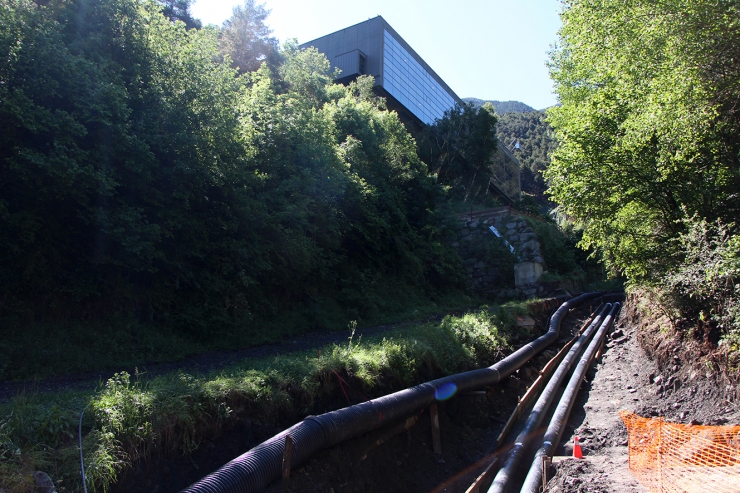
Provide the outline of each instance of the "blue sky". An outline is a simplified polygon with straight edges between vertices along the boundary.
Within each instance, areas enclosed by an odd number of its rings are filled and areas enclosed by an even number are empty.
[[[265,4],[272,12],[267,22],[276,37],[282,41],[295,37],[302,43],[379,15],[383,17],[448,84],[459,96],[498,100],[518,100],[540,110],[556,103],[546,66],[547,52],[555,42],[560,23],[558,13],[562,6],[557,0],[267,0]],[[205,23],[220,24],[230,16],[232,7],[243,2],[238,0],[196,0],[191,12]]]

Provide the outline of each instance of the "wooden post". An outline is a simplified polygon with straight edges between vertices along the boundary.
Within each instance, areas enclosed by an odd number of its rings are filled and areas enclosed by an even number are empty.
[[[547,484],[549,480],[548,476],[550,469],[552,465],[552,458],[547,456],[542,456],[542,491],[546,490]]]
[[[432,430],[433,448],[434,453],[440,455],[442,454],[441,448],[440,431],[438,411],[437,404],[433,402],[430,406],[430,413]]]
[[[282,487],[283,491],[289,491],[290,476],[290,472],[292,456],[293,441],[290,435],[286,435],[285,440],[285,445],[283,454],[282,471]]]

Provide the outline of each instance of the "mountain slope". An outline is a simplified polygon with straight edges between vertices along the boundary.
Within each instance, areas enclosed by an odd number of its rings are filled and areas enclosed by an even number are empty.
[[[501,115],[496,125],[497,136],[500,142],[512,151],[521,164],[521,190],[534,196],[540,205],[548,208],[552,207],[544,193],[548,189],[541,173],[549,166],[552,151],[558,146],[553,130],[545,120],[545,112],[536,110],[529,112],[516,113],[510,112]],[[514,147],[518,140],[519,148]]]
[[[462,98],[467,103],[472,103],[477,108],[482,107],[486,102],[490,102],[495,108],[497,113],[500,115],[511,113],[524,113],[536,111],[535,109],[525,104],[518,101],[507,101],[485,100],[477,98]]]

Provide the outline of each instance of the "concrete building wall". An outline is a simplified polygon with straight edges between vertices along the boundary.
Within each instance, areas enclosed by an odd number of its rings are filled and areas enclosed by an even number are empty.
[[[376,85],[380,85],[382,80],[383,26],[385,22],[380,16],[316,39],[300,45],[301,48],[314,47],[320,52],[325,54],[332,64],[332,68],[339,68],[343,70],[339,80],[359,76],[359,72],[351,73],[347,68],[351,70],[346,55],[350,53],[357,53],[356,49],[366,56],[366,74],[376,77]]]

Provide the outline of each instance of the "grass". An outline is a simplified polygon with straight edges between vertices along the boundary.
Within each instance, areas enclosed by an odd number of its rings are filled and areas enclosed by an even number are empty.
[[[422,318],[476,305],[476,300],[461,293],[451,294],[433,301],[408,289],[396,293],[387,287],[384,299],[376,299],[375,308],[365,313],[342,314],[336,307],[322,306],[317,310],[324,318],[301,309],[278,314],[268,323],[256,322],[249,326],[237,328],[227,327],[206,337],[124,317],[112,317],[107,320],[78,321],[70,324],[54,323],[17,326],[6,331],[0,343],[0,380],[42,379],[47,377],[112,369],[140,367],[153,362],[174,362],[194,354],[212,351],[250,347],[279,341],[292,336],[317,329],[342,330],[348,319],[357,319],[360,327],[395,323]]]
[[[76,435],[78,413],[85,408],[83,450],[90,491],[108,491],[122,472],[136,461],[180,450],[190,454],[203,439],[236,426],[248,417],[253,421],[284,423],[294,421],[341,395],[334,372],[341,375],[368,396],[377,396],[432,378],[491,364],[511,350],[510,339],[515,333],[515,315],[526,311],[526,304],[514,304],[503,307],[483,307],[460,316],[447,316],[441,322],[412,324],[375,337],[358,339],[352,325],[347,342],[323,348],[321,355],[315,350],[285,354],[278,357],[246,360],[237,365],[208,374],[177,372],[149,379],[142,375],[118,373],[93,392],[68,392],[52,394],[26,393],[0,406],[0,489],[10,493],[32,491],[32,471],[44,470],[54,479],[60,492],[81,492]]]

